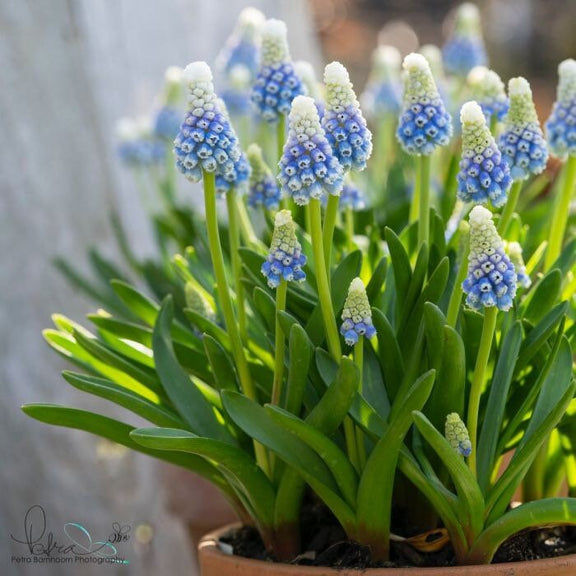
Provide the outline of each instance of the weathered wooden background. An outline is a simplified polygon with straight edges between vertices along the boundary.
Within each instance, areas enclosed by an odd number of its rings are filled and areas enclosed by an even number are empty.
[[[133,183],[115,158],[114,126],[118,117],[147,112],[161,85],[165,67],[198,59],[213,60],[240,10],[249,2],[233,0],[0,0],[0,423],[0,573],[24,575],[96,574],[173,575],[192,574],[192,560],[185,533],[177,520],[165,511],[157,464],[145,456],[117,453],[85,433],[47,427],[24,416],[18,408],[24,402],[61,403],[116,415],[129,422],[130,417],[107,404],[72,390],[58,375],[66,367],[43,342],[40,331],[50,324],[50,313],[57,311],[79,320],[96,306],[73,292],[51,264],[57,253],[84,264],[86,247],[95,245],[113,255],[107,212],[111,205],[118,207],[133,240],[142,253],[150,248],[149,235]],[[24,512],[35,503],[46,509],[48,526],[58,540],[65,522],[82,522],[98,540],[108,535],[114,521],[152,526],[153,536],[149,544],[135,543],[119,546],[131,563],[127,566],[104,566],[18,565],[11,562],[11,555],[23,555],[25,547],[12,541],[10,534],[22,536]],[[294,57],[317,60],[318,55],[305,0],[269,0],[252,2],[267,14],[287,20]]]

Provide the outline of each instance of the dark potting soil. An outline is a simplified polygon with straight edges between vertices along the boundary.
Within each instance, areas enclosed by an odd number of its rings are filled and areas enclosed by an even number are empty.
[[[452,548],[448,545],[434,553],[423,553],[402,542],[391,542],[391,557],[389,562],[373,562],[369,547],[347,540],[344,532],[330,512],[323,505],[313,504],[304,509],[301,521],[301,536],[304,552],[292,560],[292,564],[328,567],[335,568],[353,568],[361,570],[379,567],[443,567],[455,565],[455,560]],[[576,527],[557,527],[521,533],[508,540],[500,547],[492,562],[497,563],[527,561],[576,553]],[[246,526],[228,533],[221,538],[222,542],[232,547],[233,553],[239,556],[258,560],[275,561],[266,551],[257,531],[254,527]]]

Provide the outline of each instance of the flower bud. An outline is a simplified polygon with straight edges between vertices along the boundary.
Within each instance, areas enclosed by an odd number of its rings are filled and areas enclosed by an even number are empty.
[[[508,111],[509,103],[504,84],[497,73],[483,66],[475,66],[468,75],[467,81],[472,97],[480,106],[488,123],[494,115],[498,121],[502,120]]]
[[[261,148],[258,144],[252,143],[247,150],[247,155],[252,171],[250,179],[248,202],[250,206],[255,207],[262,206],[269,210],[276,210],[280,204],[281,196],[279,187],[263,157]]]
[[[451,413],[447,415],[445,425],[445,437],[453,448],[463,456],[467,457],[471,455],[472,447],[468,431],[463,421],[457,413]]]
[[[370,305],[363,282],[360,278],[355,278],[350,284],[347,297],[342,312],[342,324],[340,328],[340,333],[344,336],[346,343],[350,346],[354,346],[362,335],[369,339],[376,335],[376,331],[372,322],[372,314]]]

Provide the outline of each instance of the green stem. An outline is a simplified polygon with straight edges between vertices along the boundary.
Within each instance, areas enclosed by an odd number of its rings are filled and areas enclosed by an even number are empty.
[[[470,391],[467,426],[472,446],[472,451],[468,460],[469,465],[472,472],[476,477],[477,473],[477,442],[480,399],[484,385],[487,367],[496,326],[498,308],[494,306],[485,309],[483,327],[480,343]]]
[[[498,120],[497,114],[492,114],[490,120],[490,131],[494,138],[497,136]]]
[[[364,337],[360,336],[358,341],[354,348],[354,360],[359,372],[359,389],[358,391],[361,396],[363,395],[363,368],[364,346]],[[364,435],[360,427],[355,426],[358,464],[361,471],[363,469],[366,463],[366,451]]]
[[[387,183],[389,166],[392,164],[394,155],[394,130],[396,121],[396,117],[392,115],[386,115],[379,124],[375,135],[374,150],[373,157],[378,160],[372,164],[374,168],[372,177],[373,189],[379,198],[387,199]]]
[[[549,227],[549,241],[545,259],[545,270],[548,271],[560,255],[563,241],[569,217],[569,212],[570,202],[576,186],[576,156],[570,156],[567,161],[565,168],[564,180],[560,195],[555,204],[553,215]]]
[[[462,239],[462,244],[459,256],[459,267],[455,282],[450,299],[447,312],[447,324],[455,329],[462,299],[462,284],[466,276],[468,267],[469,243],[469,234],[465,232],[465,238]]]
[[[248,398],[257,401],[257,393],[251,377],[237,325],[225,271],[224,259],[219,235],[216,205],[215,174],[211,172],[203,172],[203,179],[205,202],[206,222],[209,247],[216,280],[216,287],[226,327],[230,337],[232,351],[243,392]],[[254,444],[257,462],[265,472],[269,472],[267,453],[262,445],[255,442]]]
[[[419,196],[418,241],[419,248],[425,243],[429,244],[429,228],[430,218],[429,214],[430,202],[429,192],[430,176],[430,156],[423,155],[418,158],[417,167],[417,173]]]
[[[336,362],[339,363],[342,355],[340,341],[333,308],[324,254],[322,239],[321,208],[320,200],[312,198],[308,206],[310,214],[311,238],[320,304],[324,322],[328,347]]]
[[[328,278],[329,282],[330,280],[331,262],[333,239],[334,232],[336,221],[338,214],[339,200],[339,196],[329,194],[326,208],[323,232],[323,244],[324,256]]]
[[[416,166],[416,176],[414,184],[414,190],[409,212],[409,225],[417,221],[419,216],[420,210],[420,187],[419,168],[420,164],[419,162],[419,158],[415,158]]]
[[[279,405],[281,401],[283,380],[284,368],[285,337],[279,319],[279,312],[284,311],[286,307],[287,289],[288,283],[282,278],[276,292],[276,309],[275,332],[275,360],[274,377],[271,401],[272,404]]]
[[[240,236],[238,226],[236,192],[232,187],[226,195],[229,225],[228,230],[229,234],[230,254],[232,265],[234,284],[238,314],[238,323],[241,341],[245,344],[247,342],[246,317],[244,294],[244,288],[241,281],[242,265],[239,251],[240,243]]]
[[[260,247],[266,248],[261,241],[257,238],[250,219],[247,212],[245,203],[239,195],[236,196],[237,202],[237,211],[241,234],[245,243],[253,248]]]
[[[534,460],[528,470],[524,478],[522,486],[522,500],[524,503],[537,500],[541,500],[544,496],[544,482],[548,459],[548,448],[549,442],[545,441],[538,451]]]
[[[523,184],[523,181],[514,181],[512,186],[506,203],[498,224],[498,232],[501,237],[504,238],[508,227],[514,213]]]
[[[345,221],[347,241],[347,247],[349,252],[351,252],[355,249],[354,238],[354,212],[352,208],[348,206],[345,212]]]

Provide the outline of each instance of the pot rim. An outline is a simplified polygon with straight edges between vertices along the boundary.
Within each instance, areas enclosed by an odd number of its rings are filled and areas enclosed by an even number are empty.
[[[529,561],[472,566],[388,568],[348,569],[286,564],[252,559],[224,553],[219,546],[219,539],[226,533],[241,526],[241,523],[232,523],[205,535],[198,544],[198,555],[201,567],[201,574],[205,574],[203,568],[205,564],[216,564],[222,568],[227,564],[228,569],[216,572],[220,574],[256,574],[260,576],[357,576],[361,574],[372,576],[416,576],[420,573],[429,576],[544,576],[548,574],[556,576],[576,574],[576,554]]]

